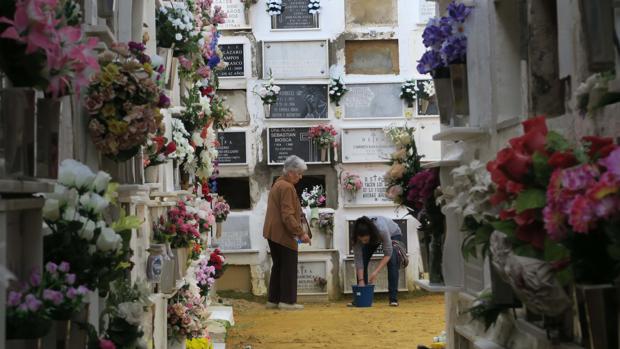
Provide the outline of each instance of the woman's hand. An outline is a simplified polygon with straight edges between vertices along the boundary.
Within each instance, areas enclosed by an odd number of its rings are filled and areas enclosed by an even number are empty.
[[[368,280],[370,285],[376,284],[376,280],[378,276],[379,272],[379,270],[376,270],[370,275]]]

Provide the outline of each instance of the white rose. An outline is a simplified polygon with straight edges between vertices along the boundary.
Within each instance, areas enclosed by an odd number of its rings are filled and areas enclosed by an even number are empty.
[[[122,246],[122,237],[116,233],[113,229],[109,228],[103,228],[96,242],[97,249],[104,252],[109,251],[114,251],[120,249]]]
[[[109,183],[111,179],[111,176],[107,173],[103,171],[99,171],[96,176],[93,182],[92,187],[93,190],[98,193],[102,193],[106,191]]]
[[[181,41],[183,38],[183,36],[179,33],[178,32],[175,36],[175,38],[177,41]]]
[[[277,95],[280,91],[280,87],[276,85],[275,84],[272,88],[272,89]]]
[[[66,221],[74,221],[79,220],[80,216],[78,215],[76,210],[72,207],[67,207],[64,211],[62,215],[62,219]]]
[[[78,236],[83,239],[88,241],[92,240],[94,236],[94,232],[96,228],[95,222],[88,220],[84,223],[82,229],[78,232]]]
[[[74,160],[70,159],[65,159],[61,164],[59,169],[58,178],[58,183],[59,183],[67,187],[73,187],[75,184],[75,176],[74,167],[77,166],[78,162]]]
[[[140,326],[142,322],[143,315],[144,315],[143,307],[140,303],[130,302],[125,302],[118,305],[118,309],[119,317],[123,318],[127,322],[132,325],[136,326]]]
[[[80,204],[89,210],[96,214],[101,213],[104,209],[108,207],[109,203],[106,199],[99,195],[95,193],[86,193],[80,197]]]
[[[44,205],[42,210],[43,212],[43,218],[49,221],[57,221],[60,217],[60,210],[59,201],[55,199],[47,199]]]
[[[97,249],[95,245],[89,245],[88,251],[89,255],[92,255],[96,253]]]

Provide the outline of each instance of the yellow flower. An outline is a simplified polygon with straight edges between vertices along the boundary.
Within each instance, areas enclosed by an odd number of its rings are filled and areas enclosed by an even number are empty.
[[[100,78],[101,82],[103,86],[108,86],[110,85],[116,80],[120,73],[117,65],[110,63],[102,68]]]
[[[106,103],[102,109],[101,110],[102,115],[106,118],[112,118],[116,116],[117,111],[113,103]]]
[[[210,338],[193,338],[195,339],[186,340],[186,349],[211,349],[213,348],[212,344],[209,339]]]
[[[144,63],[143,66],[144,70],[150,75],[152,75],[153,71],[153,69],[150,63]]]
[[[113,120],[109,122],[108,123],[108,128],[112,134],[116,135],[120,135],[126,132],[127,130],[127,123],[123,121]]]

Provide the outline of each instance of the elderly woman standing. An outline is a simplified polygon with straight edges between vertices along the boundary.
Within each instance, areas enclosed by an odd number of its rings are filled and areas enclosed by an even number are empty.
[[[284,163],[283,174],[273,185],[269,194],[268,203],[263,232],[263,236],[267,239],[271,251],[272,265],[269,287],[269,297],[266,307],[290,310],[304,309],[302,305],[296,304],[297,298],[297,281],[298,239],[307,244],[311,240],[302,227],[302,208],[295,187],[308,167],[302,159],[293,155],[286,159]]]

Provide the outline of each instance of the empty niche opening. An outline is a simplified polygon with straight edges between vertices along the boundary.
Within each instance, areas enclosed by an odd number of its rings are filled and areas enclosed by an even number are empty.
[[[386,75],[399,74],[400,70],[399,65],[399,47],[398,40],[394,39],[388,39],[386,40],[349,40],[345,41],[345,68],[347,74],[378,75]]]
[[[313,187],[318,185],[322,187],[326,194],[329,203],[330,196],[327,192],[325,175],[304,175],[296,186],[296,189],[298,197],[301,201],[301,195],[306,188],[309,191],[311,191]],[[275,183],[278,177],[274,177],[273,182]]]
[[[251,208],[250,186],[248,177],[242,177],[238,178],[217,178],[217,186],[216,190],[217,194],[224,197],[230,206],[232,210],[246,210]]]

